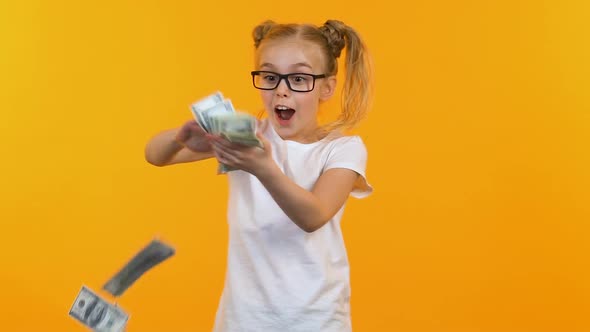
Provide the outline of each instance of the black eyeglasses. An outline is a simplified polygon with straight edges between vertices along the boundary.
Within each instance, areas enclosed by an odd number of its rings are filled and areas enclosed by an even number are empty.
[[[284,79],[289,89],[296,92],[309,92],[313,90],[315,86],[315,79],[326,78],[326,74],[315,75],[313,74],[301,73],[279,74],[271,71],[252,71],[251,74],[253,78],[253,84],[255,88],[263,90],[272,90],[277,88],[282,80]]]

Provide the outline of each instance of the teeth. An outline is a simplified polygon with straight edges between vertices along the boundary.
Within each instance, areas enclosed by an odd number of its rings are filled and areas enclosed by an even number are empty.
[[[285,110],[289,109],[288,107],[280,105],[281,106],[277,106],[276,109],[279,110]]]

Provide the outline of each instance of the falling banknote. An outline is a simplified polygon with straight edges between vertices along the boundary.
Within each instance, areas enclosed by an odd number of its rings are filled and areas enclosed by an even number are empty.
[[[153,240],[150,244],[143,249],[134,257],[114,276],[103,286],[103,289],[115,296],[119,296],[147,271],[156,265],[167,259],[175,253],[175,250],[171,247],[157,240]]]
[[[107,302],[85,286],[83,286],[76,298],[70,310],[69,315],[96,332],[118,332],[123,331],[128,320],[129,316],[119,308]]]

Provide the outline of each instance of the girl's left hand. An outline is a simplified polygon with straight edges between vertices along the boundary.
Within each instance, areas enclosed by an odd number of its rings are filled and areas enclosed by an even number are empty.
[[[208,134],[207,137],[212,146],[214,155],[219,162],[231,167],[245,171],[250,173],[257,177],[266,172],[275,164],[272,155],[270,142],[262,135],[263,128],[257,131],[256,135],[263,145],[263,148],[253,146],[249,146],[231,142],[221,136]]]

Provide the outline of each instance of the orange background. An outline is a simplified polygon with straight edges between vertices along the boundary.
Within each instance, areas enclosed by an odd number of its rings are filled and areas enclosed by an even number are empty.
[[[590,36],[590,1],[339,1],[302,0],[285,2],[253,1],[31,1],[5,0],[0,2],[0,219],[2,227],[0,284],[2,288],[0,331],[85,331],[67,313],[83,283],[113,301],[100,286],[155,235],[175,246],[178,254],[139,279],[117,302],[131,315],[127,331],[210,331],[224,277],[226,246],[226,177],[215,175],[215,161],[163,168],[152,167],[143,160],[143,149],[150,136],[163,129],[177,126],[191,117],[188,104],[219,89],[240,109],[256,112],[261,105],[249,77],[253,61],[251,29],[265,19],[321,24],[328,18],[341,19],[360,31],[374,56],[377,88],[374,110],[358,130],[369,150],[368,176],[376,192],[367,200],[350,200],[342,223],[352,266],[352,314],[355,331],[556,331],[590,331]]]

